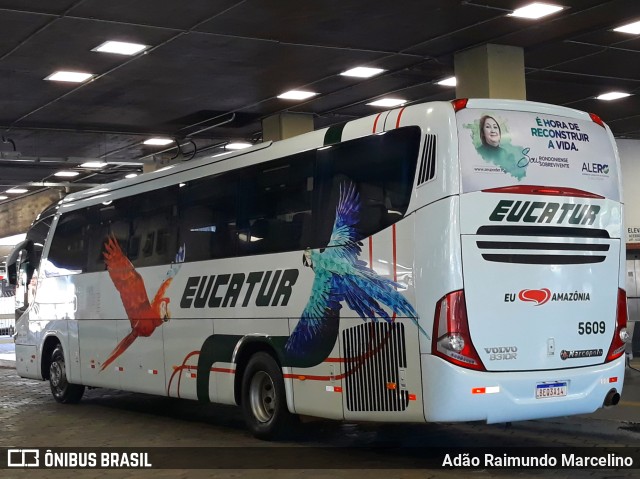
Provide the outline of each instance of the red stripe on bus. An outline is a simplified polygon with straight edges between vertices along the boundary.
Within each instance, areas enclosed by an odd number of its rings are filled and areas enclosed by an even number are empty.
[[[400,124],[401,117],[406,107],[403,107],[399,112],[396,123],[396,128],[399,128]]]
[[[376,133],[377,124],[380,117],[382,113],[379,113],[376,117],[374,121],[373,128],[373,129],[372,133]]]
[[[186,369],[192,366],[184,366],[188,359],[195,355],[199,355],[201,351],[192,351],[184,358],[181,366],[174,369],[169,381],[167,388],[167,395],[170,396],[170,392],[171,384],[175,375],[178,373],[180,373],[178,380],[177,393],[177,397],[180,398],[180,388],[182,373],[181,375],[182,370]]]
[[[397,254],[396,231],[396,224],[392,224],[392,246],[393,268],[393,274],[394,282],[397,282]],[[392,316],[392,321],[395,321],[396,317],[395,310]]]
[[[235,369],[223,368],[210,368],[210,371],[215,372],[226,373],[235,374]]]
[[[370,235],[369,240],[369,267],[373,269],[373,239]]]
[[[290,379],[298,379],[304,381],[304,380],[325,381],[329,381],[332,379],[336,380],[343,379],[346,375],[330,376],[318,376],[314,375],[292,374],[286,374],[282,377]]]
[[[396,232],[396,224],[392,224],[392,245],[393,263],[393,267],[394,281],[398,282],[397,281],[397,253]]]

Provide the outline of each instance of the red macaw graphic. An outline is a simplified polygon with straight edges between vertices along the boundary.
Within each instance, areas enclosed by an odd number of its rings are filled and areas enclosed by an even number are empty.
[[[104,258],[110,278],[119,293],[127,315],[131,323],[132,331],[124,338],[119,343],[101,367],[101,371],[105,369],[131,345],[137,337],[150,337],[157,327],[170,319],[168,305],[170,301],[165,294],[180,266],[173,263],[167,274],[167,278],[163,281],[151,303],[149,301],[143,279],[123,252],[115,238],[111,235],[105,244]]]

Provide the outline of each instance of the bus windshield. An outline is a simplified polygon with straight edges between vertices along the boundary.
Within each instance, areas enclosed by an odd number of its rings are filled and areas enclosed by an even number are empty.
[[[614,148],[606,129],[593,121],[545,114],[503,110],[465,109],[457,113],[457,117],[462,184],[462,193],[515,185],[542,185],[578,189],[620,202],[619,183]]]

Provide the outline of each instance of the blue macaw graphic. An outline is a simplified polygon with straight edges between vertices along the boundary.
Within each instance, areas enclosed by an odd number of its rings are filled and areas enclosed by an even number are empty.
[[[360,199],[354,184],[348,181],[340,186],[340,194],[330,241],[325,249],[315,250],[306,250],[303,257],[303,263],[313,269],[315,277],[310,298],[297,325],[285,345],[286,354],[291,357],[299,357],[309,352],[327,331],[337,330],[337,319],[343,301],[364,320],[370,319],[376,322],[380,317],[391,323],[392,319],[380,304],[387,306],[397,315],[411,318],[423,334],[427,333],[418,325],[416,312],[412,306],[395,288],[401,285],[379,275],[358,258],[361,253],[360,237],[356,226],[359,221]]]

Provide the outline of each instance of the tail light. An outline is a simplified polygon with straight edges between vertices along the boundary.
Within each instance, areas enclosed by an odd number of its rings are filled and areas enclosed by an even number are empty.
[[[620,357],[625,352],[625,345],[629,340],[630,337],[626,329],[627,323],[627,299],[625,290],[619,288],[618,291],[617,310],[616,319],[616,326],[611,344],[606,358],[606,362],[612,361]]]
[[[550,187],[534,185],[512,185],[514,186],[509,186],[486,189],[482,190],[483,192],[496,193],[521,194],[536,195],[541,195],[562,196],[588,198],[603,199],[605,197],[593,193],[578,189],[566,187]]]
[[[432,353],[458,366],[476,370],[484,371],[485,368],[472,343],[469,332],[466,305],[463,289],[446,294],[437,304],[434,321]]]
[[[461,99],[456,99],[451,101],[454,111],[455,112],[457,112],[467,107],[468,99],[466,98],[459,98]]]
[[[594,122],[604,128],[605,128],[605,125],[602,119],[597,115],[593,113],[589,113],[589,115],[593,122]]]

